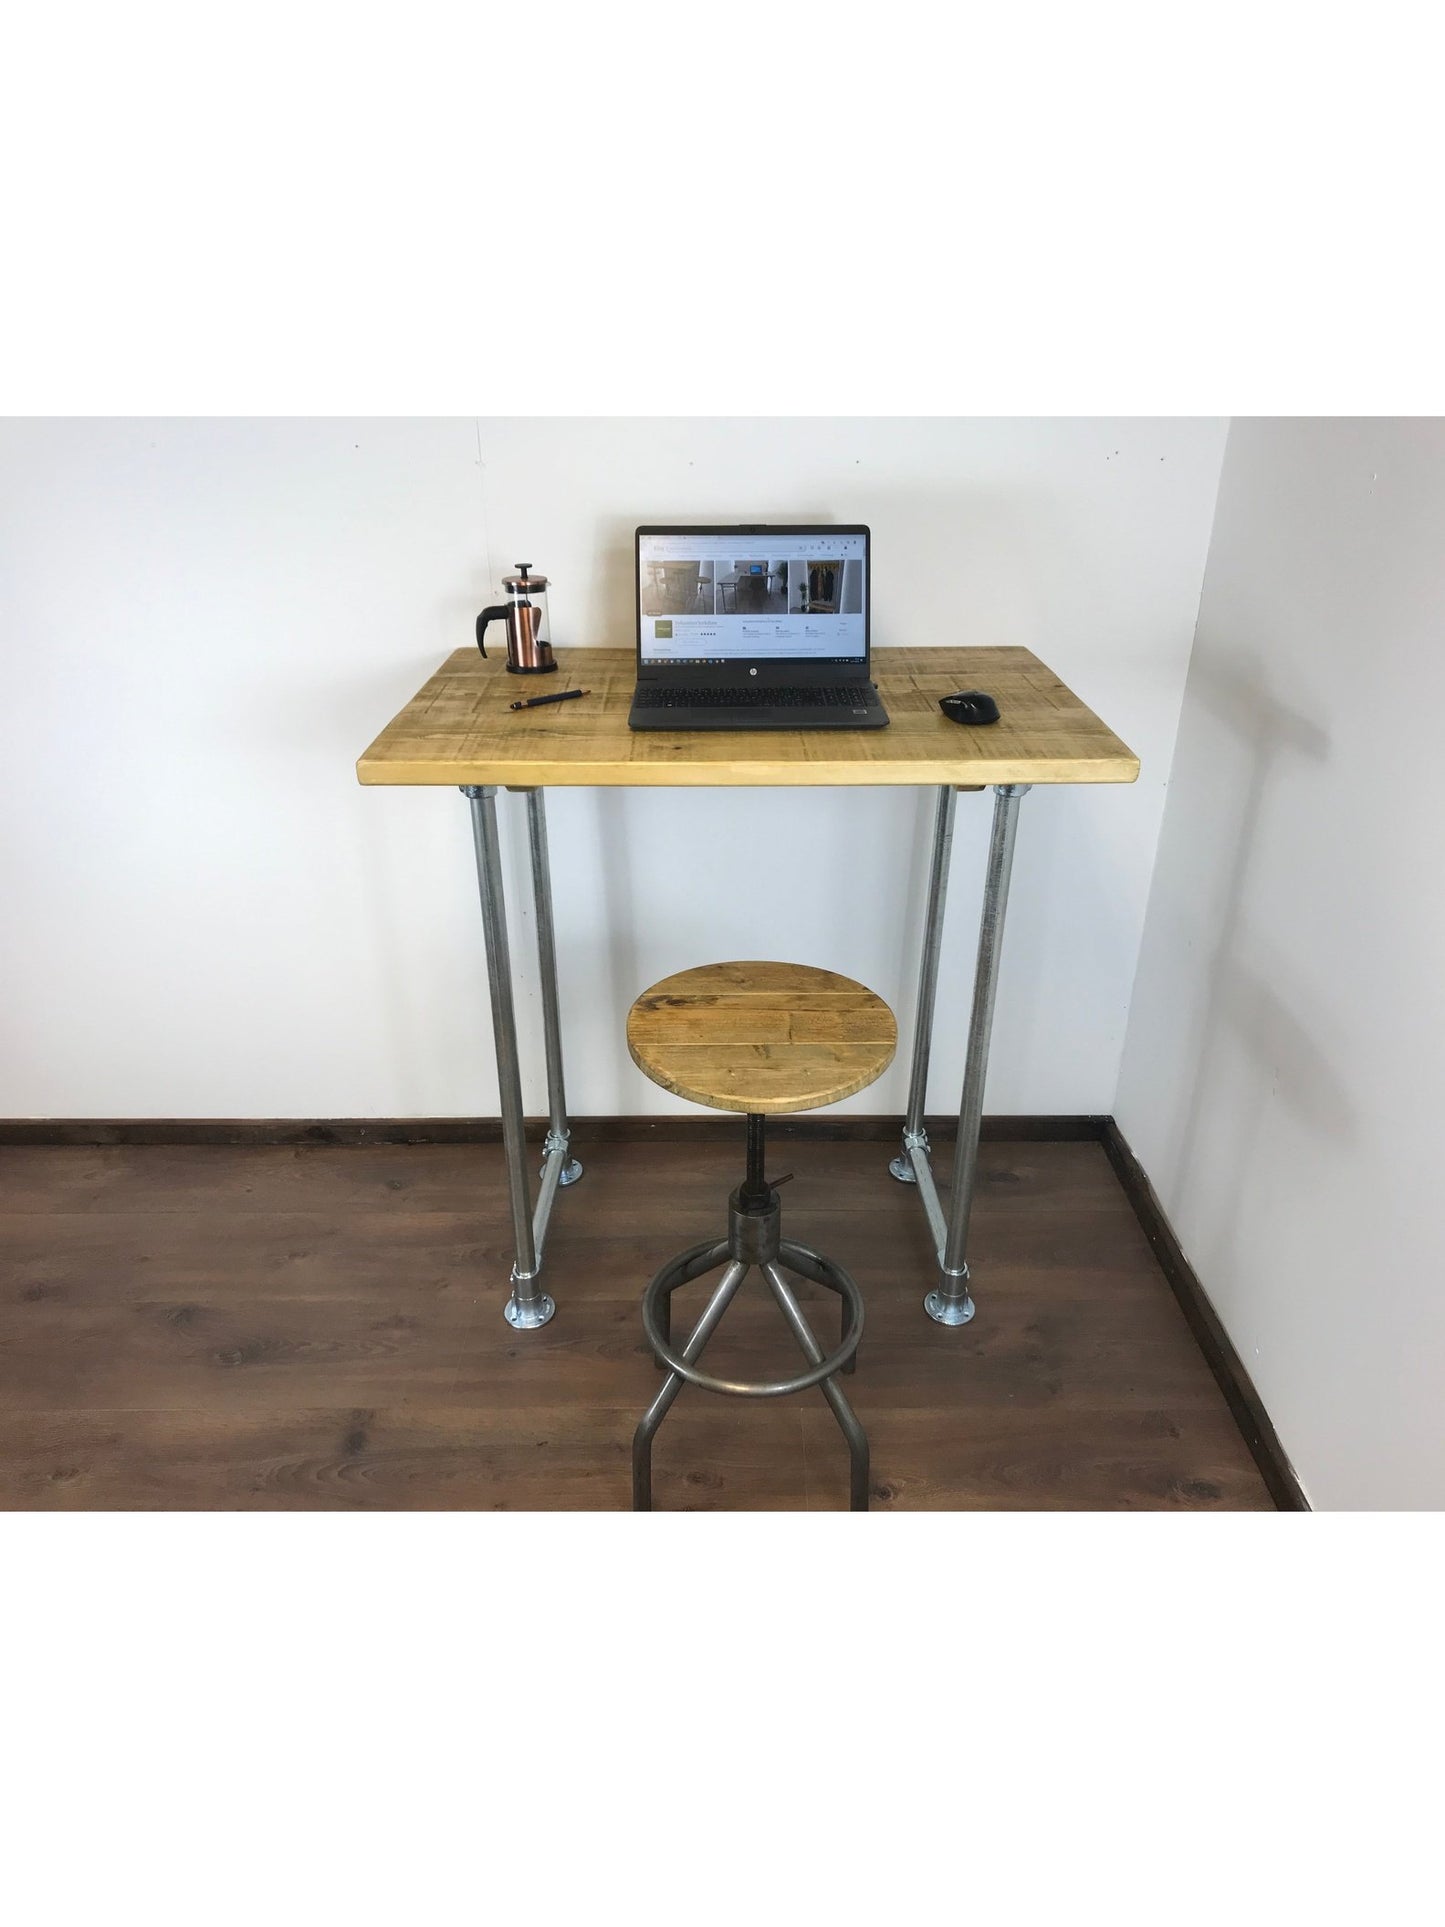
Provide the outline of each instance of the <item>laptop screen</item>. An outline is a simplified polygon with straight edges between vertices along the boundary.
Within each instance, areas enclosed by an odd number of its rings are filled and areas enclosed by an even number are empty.
[[[638,531],[638,600],[641,661],[690,667],[772,659],[861,664],[867,657],[868,531],[821,528],[806,530]]]

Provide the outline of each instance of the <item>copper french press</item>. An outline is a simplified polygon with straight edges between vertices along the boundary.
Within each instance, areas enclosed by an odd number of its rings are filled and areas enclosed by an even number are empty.
[[[505,621],[507,641],[507,670],[512,673],[547,673],[557,668],[551,645],[547,605],[547,577],[530,573],[531,564],[518,563],[514,574],[504,577],[502,585],[509,600],[504,604],[486,608],[476,617],[476,643],[485,658],[484,633],[491,620]]]

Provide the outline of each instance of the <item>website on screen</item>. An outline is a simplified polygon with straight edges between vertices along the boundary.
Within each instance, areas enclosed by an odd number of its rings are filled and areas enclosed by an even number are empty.
[[[755,536],[678,534],[639,537],[639,588],[642,660],[697,665],[770,657],[827,661],[860,661],[866,654],[865,606],[866,535],[829,535],[825,530],[786,536],[767,532]]]

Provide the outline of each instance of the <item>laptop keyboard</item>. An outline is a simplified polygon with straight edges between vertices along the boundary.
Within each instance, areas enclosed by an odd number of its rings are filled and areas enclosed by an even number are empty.
[[[854,709],[862,706],[873,697],[871,687],[865,684],[776,688],[666,688],[639,686],[636,696],[636,707],[640,710],[711,708],[731,708],[834,707]]]

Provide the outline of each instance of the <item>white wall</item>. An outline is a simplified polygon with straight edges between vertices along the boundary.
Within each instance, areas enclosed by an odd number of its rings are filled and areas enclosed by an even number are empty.
[[[1248,421],[1232,426],[1115,1111],[1257,1386],[1314,1505],[1328,1507],[1445,1506],[1441,1387],[1445,1380],[1445,1225],[1437,1192],[1445,1063],[1445,916],[1441,848],[1445,811],[1445,425],[1437,421]]]
[[[562,648],[632,640],[631,528],[642,520],[866,520],[874,527],[876,643],[1020,643],[1035,649],[1144,759],[1136,788],[1032,793],[1024,806],[988,1104],[993,1111],[1102,1111],[1111,1104],[1225,435],[1218,421],[607,420],[572,421],[15,421],[0,429],[0,737],[6,781],[0,1115],[483,1115],[496,1103],[466,808],[454,791],[361,791],[353,759],[449,649],[469,641],[473,615],[519,558],[552,576],[551,616]],[[620,1019],[635,992],[665,972],[706,959],[762,953],[830,965],[868,980],[906,1013],[915,971],[930,801],[905,792],[554,793],[550,806],[571,1099],[578,1114],[679,1109],[629,1064]],[[932,1104],[956,1104],[989,800],[962,798]],[[523,1037],[540,1055],[533,962],[521,946]],[[903,1064],[851,1107],[902,1108]],[[504,830],[515,867],[522,850],[515,808]]]

